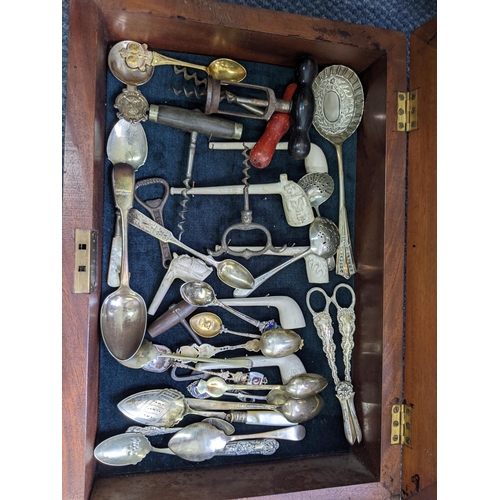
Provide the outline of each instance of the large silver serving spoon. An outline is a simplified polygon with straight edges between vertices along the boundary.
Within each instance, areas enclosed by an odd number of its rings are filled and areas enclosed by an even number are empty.
[[[132,166],[136,171],[146,162],[148,151],[148,144],[144,128],[140,122],[132,123],[122,118],[120,118],[111,131],[108,138],[107,145],[107,155],[112,164],[124,163]],[[107,282],[109,286],[118,287],[120,283],[120,269],[122,254],[122,245],[121,218],[119,210],[117,210],[115,228],[115,233],[112,241],[110,259],[108,269]]]
[[[267,330],[270,326],[276,323],[272,320],[263,322],[255,320],[252,318],[230,307],[218,300],[212,287],[207,282],[194,281],[183,283],[180,288],[180,292],[183,299],[188,303],[199,307],[218,306],[245,321],[257,327],[261,332]]]
[[[234,384],[227,384],[221,377],[212,377],[206,380],[197,380],[197,388],[201,393],[206,393],[210,396],[215,398],[223,396],[227,391],[248,390],[265,390],[280,389],[286,392],[291,397],[296,399],[305,398],[317,394],[326,388],[328,382],[325,377],[312,373],[307,373],[294,376],[288,383],[280,385],[256,385]]]
[[[314,254],[327,259],[336,254],[340,240],[339,231],[337,227],[331,220],[317,216],[310,225],[309,229],[310,247],[304,252],[296,255],[290,259],[254,279],[254,285],[250,288],[244,289],[240,288],[236,288],[233,293],[234,297],[247,297],[268,279],[289,265],[310,254]]]
[[[211,257],[196,251],[175,238],[171,232],[137,210],[133,208],[129,211],[128,220],[132,225],[153,236],[160,240],[177,246],[185,250],[206,263],[215,268],[219,279],[229,286],[246,289],[252,287],[254,283],[254,279],[250,272],[240,263],[231,259],[226,259],[222,261],[218,261]]]
[[[349,279],[356,271],[350,238],[345,198],[342,146],[345,140],[352,135],[359,125],[363,114],[364,106],[364,97],[362,85],[360,79],[350,68],[340,65],[333,65],[327,67],[320,72],[315,79],[312,86],[315,102],[315,110],[313,118],[313,124],[318,133],[334,145],[337,153],[339,178],[339,220],[340,242],[337,255],[336,270],[337,274]]]
[[[108,55],[108,65],[112,73],[117,79],[123,83],[136,86],[147,82],[153,75],[155,66],[166,65],[175,65],[202,70],[216,80],[223,80],[233,82],[240,82],[246,77],[247,73],[244,67],[236,61],[226,58],[220,58],[213,61],[207,66],[199,65],[171,58],[153,51],[148,50],[147,45],[132,41],[120,41],[113,46]]]
[[[269,438],[297,441],[304,439],[306,431],[304,426],[300,425],[292,426],[270,431],[245,435],[237,435],[227,436],[224,432],[212,425],[205,422],[199,422],[187,426],[172,437],[169,442],[169,447],[175,454],[184,459],[190,461],[199,462],[212,458],[216,453],[224,448],[226,444],[232,441],[252,439]]]
[[[101,306],[100,323],[103,340],[111,355],[118,360],[126,360],[134,356],[140,347],[144,338],[147,324],[147,309],[144,299],[136,292],[131,289],[129,285],[128,246],[128,233],[127,229],[128,213],[132,207],[135,179],[135,169],[130,165],[119,163],[113,167],[112,175],[115,203],[120,212],[123,248],[122,247],[121,279],[119,288],[107,297]]]

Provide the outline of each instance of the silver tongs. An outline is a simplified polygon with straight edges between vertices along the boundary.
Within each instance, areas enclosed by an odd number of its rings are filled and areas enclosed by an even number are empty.
[[[330,367],[335,385],[336,395],[340,402],[343,416],[345,436],[351,445],[362,440],[362,433],[355,410],[354,401],[354,393],[351,376],[351,358],[354,345],[355,317],[354,307],[356,299],[354,291],[348,284],[339,284],[335,288],[330,298],[321,287],[310,288],[306,297],[307,306],[312,315],[314,324],[318,335],[322,341],[324,350]],[[334,329],[329,310],[330,303],[334,304],[337,310],[337,319],[340,333],[342,338],[341,345],[345,370],[343,382],[339,379],[337,367],[335,363],[335,355],[336,347],[333,339]],[[326,301],[325,309],[320,312],[314,311],[310,303],[310,295],[316,291],[322,293]],[[352,300],[350,306],[345,309],[338,304],[336,297],[337,291],[342,287],[346,288],[351,292]]]

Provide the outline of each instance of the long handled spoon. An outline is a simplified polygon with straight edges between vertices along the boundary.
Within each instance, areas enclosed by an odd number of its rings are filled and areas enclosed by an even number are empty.
[[[171,232],[137,210],[132,208],[128,215],[128,221],[134,226],[164,242],[171,243],[185,250],[215,268],[219,279],[231,287],[239,287],[246,289],[253,285],[254,279],[250,272],[241,264],[231,259],[226,259],[222,261],[218,261],[211,257],[196,251],[175,238]]]
[[[287,356],[302,348],[303,344],[303,339],[295,332],[291,330],[277,329],[272,329],[265,332],[260,339],[255,339],[239,345],[229,345],[218,347],[208,344],[184,346],[179,349],[180,354],[191,356],[201,356],[205,358],[210,358],[221,352],[225,352],[231,350],[244,349],[251,352],[261,352],[265,356],[273,358]]]
[[[112,73],[117,79],[123,83],[131,85],[139,85],[148,81],[152,77],[155,66],[166,65],[177,65],[202,70],[215,79],[233,82],[240,82],[245,78],[247,73],[245,69],[242,65],[231,59],[225,58],[220,58],[213,61],[207,66],[199,65],[174,59],[163,55],[153,51],[148,50],[147,45],[132,41],[121,41],[113,46],[108,55],[108,64]]]
[[[363,114],[364,104],[364,97],[362,85],[360,79],[350,68],[340,65],[332,65],[322,70],[315,79],[312,88],[316,104],[313,120],[313,124],[319,134],[335,146],[338,161],[339,183],[339,222],[340,242],[337,254],[336,273],[348,279],[356,272],[356,268],[351,244],[345,198],[342,146],[345,140],[352,135],[359,125]]]
[[[199,307],[218,306],[231,313],[243,320],[257,327],[261,331],[267,330],[276,323],[272,320],[263,322],[255,320],[244,314],[230,307],[218,300],[212,287],[207,282],[192,281],[183,284],[180,288],[180,292],[183,299],[188,303]]]
[[[119,288],[105,299],[101,307],[100,322],[103,340],[110,353],[118,360],[126,360],[132,357],[139,350],[145,335],[147,320],[147,309],[144,299],[129,287],[128,248],[128,234],[127,230],[128,212],[132,208],[135,177],[135,171],[132,166],[125,164],[118,164],[113,167],[113,189],[115,197],[115,203],[120,211],[123,243],[121,271],[121,283]]]
[[[97,446],[94,451],[95,458],[106,465],[120,466],[137,464],[142,460],[152,451],[169,455],[174,455],[192,462],[200,462],[211,458],[217,455],[240,455],[239,449],[232,449],[233,453],[224,453],[227,445],[234,441],[244,440],[251,444],[250,453],[260,453],[252,448],[255,439],[265,438],[270,439],[287,439],[293,441],[299,441],[305,437],[305,430],[303,426],[294,426],[276,430],[243,436],[228,436],[221,430],[205,421],[197,424],[192,424],[177,432],[170,440],[168,448],[157,448],[152,445],[147,437],[139,433],[129,432],[108,438]],[[266,455],[274,452],[277,447],[271,444],[271,449],[266,451]],[[179,433],[183,433],[173,443],[173,449],[170,443]],[[205,427],[201,429],[191,427],[200,425]],[[285,432],[288,428],[293,430]]]
[[[249,295],[268,279],[281,270],[300,259],[305,257],[310,254],[314,254],[326,259],[334,255],[337,251],[340,239],[339,235],[339,231],[336,225],[328,219],[320,217],[316,217],[311,224],[309,228],[310,247],[304,252],[295,256],[258,277],[254,279],[254,284],[251,288],[245,289],[238,288],[234,290],[234,297],[245,297]]]
[[[189,321],[192,329],[201,336],[206,338],[210,338],[224,332],[242,336],[254,338],[255,340],[239,346],[226,346],[217,348],[208,344],[204,344],[199,346],[193,345],[192,347],[201,353],[202,349],[207,349],[215,354],[227,350],[242,348],[256,352],[261,351],[264,356],[276,358],[277,357],[282,357],[292,354],[303,347],[303,340],[297,333],[292,330],[280,328],[273,328],[266,331],[261,335],[255,335],[230,331],[223,327],[221,318],[212,312],[195,314]],[[202,354],[207,357],[211,357],[206,354]]]
[[[146,136],[141,122],[133,123],[129,122],[122,118],[113,127],[108,138],[106,151],[109,159],[113,165],[120,163],[124,163],[132,166],[136,171],[145,163],[148,152],[148,145]],[[108,269],[107,282],[109,286],[118,287],[120,283],[120,264],[122,256],[122,245],[121,216],[119,210],[117,210],[115,232],[112,242],[110,258]]]
[[[221,377],[212,377],[207,380],[201,380],[197,381],[197,387],[201,392],[205,392],[212,397],[222,397],[227,391],[238,390],[265,390],[280,389],[284,390],[287,394],[293,398],[302,398],[317,394],[323,390],[328,384],[327,380],[321,375],[310,373],[294,376],[288,383],[281,385],[254,385],[256,386],[241,384],[227,384]]]

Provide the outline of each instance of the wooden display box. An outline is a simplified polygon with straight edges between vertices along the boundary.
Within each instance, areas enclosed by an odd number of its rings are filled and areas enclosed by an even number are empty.
[[[375,28],[200,0],[71,0],[67,82],[67,113],[64,168],[63,229],[63,499],[221,499],[251,497],[320,499],[434,498],[436,494],[436,240],[435,228],[436,124],[436,21],[429,22],[411,37],[412,81],[407,81],[406,38],[403,33]],[[365,109],[357,140],[356,241],[355,245],[357,309],[356,349],[353,359],[358,413],[365,437],[347,456],[335,456],[240,467],[234,464],[225,469],[95,478],[94,450],[98,410],[99,323],[101,268],[97,260],[95,289],[90,293],[74,294],[75,236],[77,230],[95,230],[97,257],[102,253],[103,171],[105,159],[105,99],[107,52],[112,44],[124,39],[138,40],[158,49],[292,66],[299,55],[309,53],[317,60],[319,67],[343,63],[360,75],[365,91]],[[408,133],[397,130],[398,92],[418,89],[418,129]],[[405,402],[413,412],[411,447],[391,444],[393,425],[393,405]]]

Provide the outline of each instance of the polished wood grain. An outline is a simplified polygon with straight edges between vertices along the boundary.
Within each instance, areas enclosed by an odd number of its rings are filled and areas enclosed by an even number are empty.
[[[208,1],[157,0],[72,0],[70,12],[70,36],[68,52],[68,86],[64,178],[63,257],[63,381],[63,495],[63,499],[148,499],[168,494],[173,498],[202,498],[208,490],[210,499],[241,498],[257,495],[275,499],[321,498],[397,498],[400,492],[400,447],[390,445],[390,406],[402,399],[402,360],[406,135],[396,132],[396,92],[406,88],[406,39],[402,33]],[[147,43],[153,48],[253,60],[292,67],[298,55],[308,51],[321,65],[346,64],[359,74],[366,89],[366,110],[358,135],[356,219],[356,258],[359,270],[355,278],[359,305],[353,370],[357,410],[363,425],[364,440],[344,457],[333,456],[245,467],[231,466],[223,469],[224,476],[238,479],[228,485],[220,481],[221,469],[94,479],[93,450],[97,420],[99,327],[98,322],[100,286],[90,295],[72,294],[74,232],[76,228],[101,230],[103,187],[102,168],[105,156],[104,109],[106,53],[111,44],[122,39],[132,39]]]
[[[428,491],[437,480],[437,180],[437,23],[434,19],[412,34],[410,41],[411,68],[410,73],[410,90],[418,89],[418,130],[409,133],[408,144],[408,217],[407,240],[407,272],[405,354],[405,380],[404,395],[406,402],[414,407],[412,418],[412,448],[403,447],[403,494],[406,499],[422,491]]]
[[[94,477],[93,452],[97,423],[98,363],[98,322],[100,291],[99,287],[91,294],[73,294],[74,241],[75,229],[94,230],[98,232],[98,256],[101,252],[101,242],[103,193],[102,172],[104,161],[104,136],[105,54],[103,50],[103,32],[98,9],[92,1],[71,1],[70,14],[68,54],[65,143],[63,182],[62,255],[63,260],[62,347],[62,421],[63,425],[62,446],[62,490],[64,499],[80,499],[88,496]],[[98,267],[97,282],[102,278]]]

